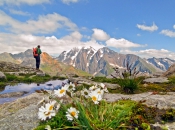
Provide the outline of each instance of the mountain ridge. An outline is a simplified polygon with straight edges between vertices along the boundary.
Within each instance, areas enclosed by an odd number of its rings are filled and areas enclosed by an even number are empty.
[[[63,62],[64,63],[75,66],[75,68],[77,68],[87,72],[91,74],[96,75],[105,76],[111,73],[113,67],[126,68],[126,64],[128,61],[131,65],[132,70],[133,69],[136,68],[139,70],[137,71],[153,73],[158,71],[159,72],[164,71],[157,67],[152,63],[151,63],[147,60],[145,60],[136,55],[132,54],[121,54],[110,49],[106,47],[101,48],[98,50],[93,49],[92,47],[86,48],[81,47],[83,48],[77,48],[69,51],[65,51],[60,54],[56,59]]]

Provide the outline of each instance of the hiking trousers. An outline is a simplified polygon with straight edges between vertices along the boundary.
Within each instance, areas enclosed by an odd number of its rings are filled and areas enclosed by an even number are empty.
[[[40,56],[35,56],[36,62],[36,69],[39,69],[40,63]]]

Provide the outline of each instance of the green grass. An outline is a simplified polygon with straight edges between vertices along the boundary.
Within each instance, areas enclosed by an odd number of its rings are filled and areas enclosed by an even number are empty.
[[[108,79],[105,77],[96,77],[92,79],[93,81],[98,82],[107,83],[118,84],[122,87],[121,88],[114,90],[112,90],[108,88],[109,92],[112,93],[129,93],[124,91],[126,85],[126,88],[130,88],[134,90],[134,93],[152,92],[153,92],[153,91],[165,93],[168,92],[175,92],[175,76],[171,76],[170,78],[169,76],[169,82],[167,83],[155,84],[157,83],[143,83],[144,77],[140,77],[133,79],[130,80],[126,79],[115,79],[117,78]]]
[[[92,102],[88,101],[83,101],[83,104],[80,102],[74,101],[74,103],[73,104],[69,104],[64,107],[61,107],[61,108],[55,117],[54,116],[51,120],[43,121],[40,124],[35,130],[44,130],[44,129],[46,125],[50,125],[52,129],[55,128],[64,129],[68,128],[75,129],[80,129],[91,130],[98,129],[96,130],[107,129],[115,129],[121,126],[119,125],[124,122],[126,122],[130,119],[128,117],[133,113],[129,111],[133,110],[132,109],[136,104],[135,102],[130,100],[125,100],[127,101],[120,101],[113,103],[108,103],[105,101],[101,101],[99,105],[96,105]],[[80,111],[78,118],[75,122],[67,121],[65,114],[67,109],[64,108],[66,108],[73,105],[77,109]],[[86,106],[82,105],[84,104],[86,104]]]

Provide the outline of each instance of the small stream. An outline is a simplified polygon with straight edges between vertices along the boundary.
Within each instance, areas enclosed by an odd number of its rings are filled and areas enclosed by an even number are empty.
[[[10,102],[15,100],[21,97],[23,97],[35,92],[35,90],[45,89],[46,90],[51,90],[61,88],[61,87],[63,83],[67,83],[68,82],[67,78],[66,80],[53,80],[46,82],[42,84],[30,83],[32,84],[19,83],[13,86],[7,85],[9,86],[6,86],[4,90],[0,92],[0,95],[9,93],[20,92],[24,92],[26,93],[22,96],[18,97],[14,97],[0,98],[0,104],[2,104],[6,102]]]

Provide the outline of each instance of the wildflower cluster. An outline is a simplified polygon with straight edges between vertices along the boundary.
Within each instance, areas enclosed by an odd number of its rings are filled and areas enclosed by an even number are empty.
[[[39,109],[38,116],[39,119],[44,120],[50,119],[58,113],[56,112],[59,112],[60,107],[63,106],[63,100],[58,100],[56,99],[61,98],[67,95],[70,96],[73,100],[78,97],[78,96],[76,97],[76,91],[75,93],[76,87],[74,83],[67,84],[69,83],[65,84],[60,88],[58,90],[50,91],[42,90],[46,93],[49,94],[49,97],[47,102],[44,102],[47,100],[45,99],[41,100],[38,104],[45,103]],[[92,86],[88,89],[85,88],[79,92],[82,94],[80,96],[82,97],[86,97],[83,99],[89,99],[95,103],[93,104],[100,104],[98,103],[102,100],[104,92],[108,92],[107,88],[106,87],[103,83],[99,84],[96,84]],[[67,108],[65,115],[65,116],[69,122],[70,121],[77,120],[80,112],[82,110],[78,110],[78,109],[75,105],[74,107],[70,106],[72,107]],[[69,95],[68,94],[69,92]]]

